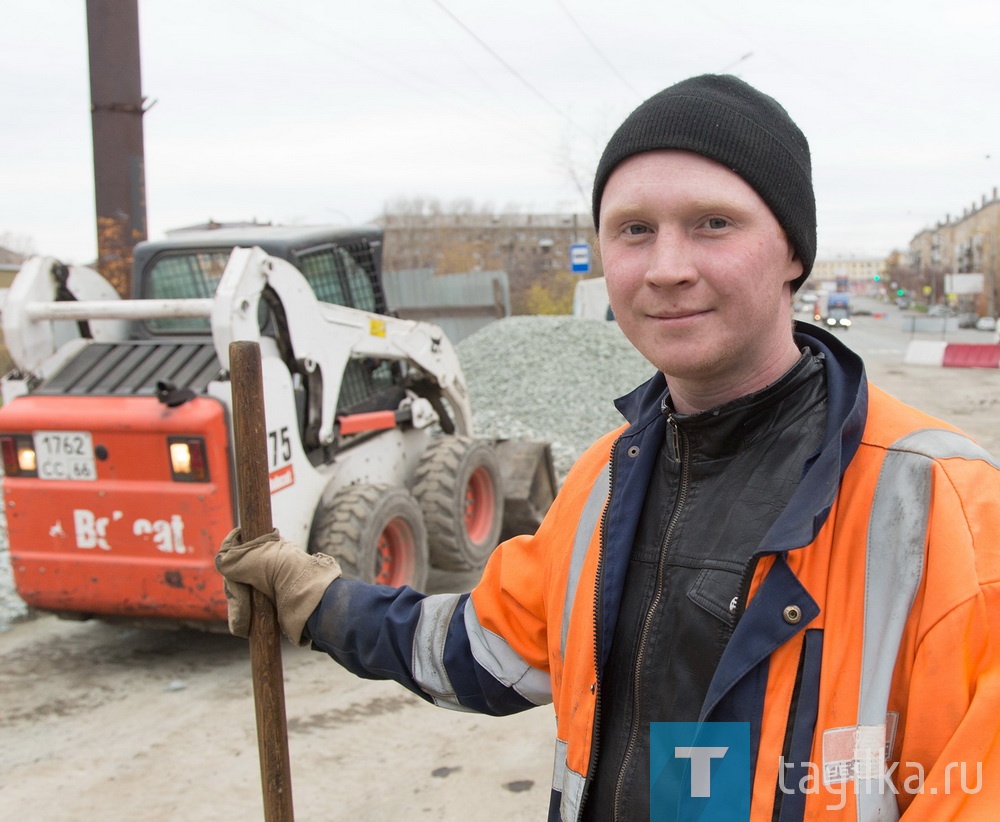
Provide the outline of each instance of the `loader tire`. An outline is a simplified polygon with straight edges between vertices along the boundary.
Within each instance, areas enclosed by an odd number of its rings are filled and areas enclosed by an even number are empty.
[[[427,534],[419,504],[405,488],[382,485],[357,485],[343,488],[328,502],[321,502],[315,513],[309,541],[309,553],[325,553],[338,558],[345,576],[395,587],[407,585],[422,591],[426,585],[429,568]]]
[[[490,443],[461,436],[445,436],[433,441],[421,459],[414,475],[413,493],[422,510],[427,529],[431,566],[446,571],[479,571],[498,543],[503,522],[504,501],[501,470],[495,451]]]

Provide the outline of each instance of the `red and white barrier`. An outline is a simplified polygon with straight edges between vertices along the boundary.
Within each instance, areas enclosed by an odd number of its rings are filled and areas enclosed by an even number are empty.
[[[923,365],[933,365],[947,367],[1000,368],[1000,343],[988,344],[964,343],[950,343],[943,341],[926,341],[916,340],[909,343],[904,362],[908,364]]]

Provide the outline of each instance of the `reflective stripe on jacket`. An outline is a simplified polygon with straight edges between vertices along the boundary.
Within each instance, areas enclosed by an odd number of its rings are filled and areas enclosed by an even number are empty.
[[[846,819],[991,819],[1000,805],[1000,601],[1000,464],[959,432],[867,385],[860,360],[830,335],[806,325],[799,341],[826,355],[829,418],[824,442],[787,507],[761,544],[746,607],[718,666],[702,710],[702,720],[749,722],[753,757],[752,820]],[[600,697],[599,674],[608,652],[641,502],[665,432],[658,404],[666,385],[658,376],[619,403],[631,424],[599,440],[575,465],[536,535],[509,540],[496,550],[472,595],[427,596],[337,580],[308,624],[316,645],[362,676],[392,676],[434,703],[492,713],[508,713],[552,700],[557,718],[557,746],[550,819],[576,820],[584,800]]]

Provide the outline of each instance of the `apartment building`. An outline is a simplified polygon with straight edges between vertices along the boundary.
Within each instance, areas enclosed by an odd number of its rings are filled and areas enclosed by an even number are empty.
[[[981,314],[996,316],[1000,302],[998,298],[998,243],[1000,239],[1000,201],[997,190],[994,186],[991,197],[983,195],[980,202],[974,202],[959,215],[948,215],[933,227],[922,230],[911,239],[909,246],[909,266],[915,274],[925,281],[935,302],[948,296],[949,286],[958,281],[947,276],[958,274],[981,274],[982,293],[962,295]]]
[[[515,213],[499,214],[470,210],[447,213],[427,213],[427,209],[402,209],[396,213],[386,213],[377,221],[384,229],[383,267],[386,272],[430,269],[439,275],[489,271],[506,271],[514,313],[525,313],[526,296],[533,286],[548,286],[562,277],[561,289],[572,288],[565,281],[572,271],[570,246],[584,244],[593,249],[596,238],[590,214],[533,214]],[[591,254],[589,276],[603,273],[596,255]]]

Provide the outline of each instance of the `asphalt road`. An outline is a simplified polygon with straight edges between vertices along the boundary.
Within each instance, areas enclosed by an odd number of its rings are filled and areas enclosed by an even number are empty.
[[[881,368],[901,364],[910,340],[934,340],[958,343],[993,343],[995,333],[963,328],[939,332],[912,332],[910,319],[921,315],[917,312],[899,309],[893,304],[867,297],[854,297],[852,303],[855,310],[861,310],[862,314],[856,314],[849,329],[835,332],[855,351],[864,359],[869,370],[878,373]],[[808,319],[808,314],[798,314],[797,319]]]

